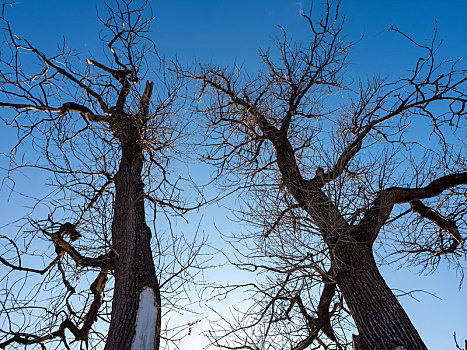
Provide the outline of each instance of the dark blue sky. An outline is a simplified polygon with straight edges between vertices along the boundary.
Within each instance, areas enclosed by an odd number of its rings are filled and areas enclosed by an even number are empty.
[[[275,25],[282,25],[292,37],[300,41],[307,40],[306,24],[299,14],[300,10],[309,11],[310,1],[262,0],[238,0],[234,1],[212,0],[164,0],[152,1],[152,6],[156,19],[153,36],[161,56],[172,58],[176,55],[180,61],[188,63],[194,60],[221,64],[242,63],[253,71],[259,61],[257,55],[259,47],[265,48],[269,46],[271,37],[279,33]],[[352,64],[350,69],[356,80],[379,72],[383,76],[398,76],[413,66],[421,53],[397,33],[386,31],[393,24],[418,40],[431,39],[437,26],[439,39],[443,40],[438,57],[454,59],[467,56],[467,2],[454,0],[448,1],[395,0],[387,1],[348,1],[342,0],[341,11],[349,19],[344,29],[349,39],[358,42],[351,55]],[[407,297],[401,299],[413,321],[430,349],[453,349],[452,333],[456,331],[459,339],[467,338],[467,322],[465,316],[467,309],[467,299],[466,288],[458,289],[458,279],[453,271],[448,271],[443,267],[440,272],[429,276],[417,277],[417,271],[409,272],[405,270],[393,272],[388,268],[383,272],[391,287],[403,289],[426,289],[437,294],[441,301],[426,294],[419,294],[420,302],[416,302]],[[96,8],[102,8],[102,1],[25,0],[6,11],[16,32],[29,40],[44,51],[52,54],[65,37],[69,45],[86,55],[87,49],[94,52],[101,49],[98,34],[100,27],[96,19]],[[322,7],[320,1],[313,1],[317,14]],[[460,66],[467,67],[466,61]]]
[[[172,0],[168,1],[151,1],[155,17],[154,38],[161,54],[169,57],[176,55],[184,60],[197,59],[219,63],[238,62],[257,63],[257,47],[268,47],[269,39],[278,32],[273,25],[282,25],[295,39],[306,40],[306,24],[299,15],[300,10],[308,11],[310,4],[306,1],[265,0],[209,1]],[[341,10],[348,19],[345,31],[351,40],[356,41],[364,35],[363,39],[354,51],[354,62],[374,71],[380,63],[380,72],[388,67],[388,58],[392,64],[402,62],[410,65],[413,51],[408,44],[395,34],[384,32],[391,25],[395,25],[402,30],[420,40],[432,38],[434,27],[438,26],[438,37],[444,40],[443,51],[454,57],[462,56],[467,46],[465,13],[467,6],[464,1],[409,1],[397,0],[385,1],[342,1]],[[20,33],[45,47],[54,47],[64,37],[82,52],[98,44],[96,33],[100,28],[96,20],[96,6],[105,15],[100,1],[74,1],[44,0],[20,2],[7,12]],[[313,1],[316,13],[320,13],[320,1]]]

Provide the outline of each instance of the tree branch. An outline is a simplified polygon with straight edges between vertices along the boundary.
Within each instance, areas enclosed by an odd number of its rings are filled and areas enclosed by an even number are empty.
[[[94,258],[82,256],[71,244],[67,242],[63,239],[63,235],[70,235],[73,240],[76,239],[76,235],[79,235],[74,228],[74,225],[67,223],[61,226],[62,229],[52,234],[41,228],[40,230],[52,240],[58,250],[58,251],[62,250],[70,255],[73,260],[75,261],[77,266],[88,267],[98,267],[110,270],[114,268],[115,262],[115,253],[112,251]]]
[[[4,348],[13,343],[17,343],[26,345],[35,344],[40,344],[50,339],[59,337],[63,339],[65,338],[65,330],[67,329],[72,333],[76,340],[82,340],[86,341],[93,323],[97,320],[97,313],[103,301],[104,289],[107,278],[108,270],[102,269],[93,283],[90,288],[94,296],[94,299],[84,319],[84,323],[81,329],[67,317],[62,321],[57,330],[54,331],[42,336],[32,335],[34,334],[12,333],[13,337],[0,344],[0,348]]]
[[[407,203],[437,196],[447,189],[460,185],[467,184],[467,172],[461,172],[444,176],[434,180],[425,187],[417,188],[411,188],[393,187],[380,191],[372,205],[367,211],[358,225],[358,240],[372,244],[375,240],[381,228],[385,223],[391,212],[394,204]]]
[[[456,224],[454,220],[447,219],[438,212],[422,203],[420,200],[415,200],[410,202],[411,207],[413,211],[417,213],[423,218],[427,218],[433,222],[443,230],[447,231],[452,237],[452,241],[451,245],[447,248],[441,247],[441,253],[445,254],[454,252],[457,247],[463,242],[463,239]]]
[[[99,94],[93,90],[88,86],[64,69],[60,67],[50,60],[47,57],[34,47],[26,40],[25,41],[28,45],[28,49],[32,51],[38,55],[44,62],[55,69],[59,73],[73,82],[83,89],[90,96],[91,96],[97,100],[103,112],[108,115],[111,115],[112,113],[111,109],[108,108],[107,105],[100,94]]]
[[[91,65],[95,66],[101,69],[110,74],[118,81],[123,85],[125,84],[126,78],[128,75],[132,75],[133,71],[129,69],[119,70],[115,70],[104,65],[94,60],[90,59],[86,59],[86,62]]]
[[[0,107],[6,107],[21,110],[21,109],[35,111],[43,111],[62,114],[65,114],[69,112],[78,112],[92,122],[108,122],[108,117],[94,114],[90,109],[82,105],[78,104],[74,102],[69,102],[65,103],[60,107],[56,108],[47,106],[41,106],[25,104],[10,103],[0,102]]]

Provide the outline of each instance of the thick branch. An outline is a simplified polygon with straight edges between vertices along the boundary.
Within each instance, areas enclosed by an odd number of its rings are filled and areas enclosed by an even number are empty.
[[[125,84],[126,78],[129,75],[133,74],[133,71],[129,69],[119,70],[115,70],[104,65],[96,61],[91,59],[88,59],[85,61],[89,64],[97,67],[112,75],[115,79],[121,83],[122,85]]]
[[[99,115],[94,114],[90,109],[86,107],[73,102],[64,103],[61,107],[57,108],[48,106],[38,106],[34,105],[22,104],[10,103],[0,102],[0,107],[6,107],[13,108],[18,110],[25,109],[23,110],[40,111],[45,111],[53,113],[65,114],[69,112],[78,112],[92,122],[107,122],[107,117]]]
[[[327,173],[317,174],[313,180],[312,180],[317,186],[321,187],[327,183],[334,180],[340,176],[346,168],[351,159],[358,153],[361,148],[363,141],[361,140],[357,142],[353,142],[349,147],[348,146],[340,156],[335,164],[331,170]]]
[[[429,219],[442,229],[447,231],[452,237],[452,241],[451,245],[447,248],[442,247],[441,253],[453,253],[462,241],[460,233],[455,221],[446,218],[439,213],[433,209],[428,207],[419,200],[414,201],[410,202],[411,207],[413,211],[418,213],[421,217]]]
[[[467,184],[467,171],[462,173],[450,174],[434,180],[425,187],[417,188],[408,188],[394,187],[383,190],[378,194],[371,208],[367,210],[364,216],[358,225],[359,230],[356,230],[360,236],[359,240],[372,244],[376,238],[381,228],[384,224],[389,216],[395,204],[406,203],[433,197],[440,195],[445,190],[463,184]]]
[[[81,333],[87,335],[92,326],[92,324],[96,321],[99,309],[103,301],[105,285],[107,280],[108,270],[102,269],[96,279],[90,287],[90,289],[94,296],[94,299],[85,318],[83,326],[81,329]]]
[[[153,89],[153,82],[147,81],[146,84],[145,89],[140,101],[139,110],[139,114],[140,118],[145,119],[143,120],[147,119],[149,112],[149,106],[152,93]]]
[[[43,230],[43,232],[49,236],[52,240],[56,246],[68,253],[75,262],[77,266],[90,267],[98,267],[108,269],[113,269],[115,262],[115,257],[113,251],[102,255],[95,258],[85,257],[80,254],[73,246],[64,240],[62,236],[58,233],[49,234],[49,233]]]
[[[299,296],[298,296],[296,301],[303,316],[307,319],[308,327],[310,332],[308,336],[298,344],[291,349],[294,350],[303,350],[308,348],[316,338],[321,329],[331,340],[335,341],[336,339],[330,321],[329,307],[336,291],[336,282],[328,282],[330,283],[325,283],[318,306],[318,318],[313,318],[309,316]]]
[[[467,172],[461,172],[463,173],[450,174],[434,180],[428,185],[424,187],[420,188],[392,188],[385,191],[393,191],[395,195],[395,203],[406,203],[411,201],[424,199],[429,198],[436,196],[440,194],[445,190],[463,184],[467,184]]]

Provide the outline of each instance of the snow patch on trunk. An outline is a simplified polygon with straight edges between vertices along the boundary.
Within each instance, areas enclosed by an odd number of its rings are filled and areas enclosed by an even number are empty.
[[[156,304],[156,301],[153,289],[149,287],[144,287],[140,293],[139,298],[139,305],[136,320],[135,334],[132,343],[131,350],[150,350],[154,349],[156,325],[158,312]]]

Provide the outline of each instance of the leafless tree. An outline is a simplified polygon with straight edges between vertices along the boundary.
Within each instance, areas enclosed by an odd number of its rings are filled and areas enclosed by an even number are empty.
[[[219,179],[223,179],[225,187],[243,188],[244,206],[238,218],[254,228],[244,248],[239,248],[238,263],[242,268],[265,272],[253,283],[223,287],[224,292],[245,288],[255,292],[249,308],[242,308],[237,320],[227,320],[230,325],[221,332],[211,333],[213,344],[226,349],[268,349],[347,348],[352,342],[354,349],[427,349],[396,296],[380,274],[375,252],[395,260],[409,262],[430,269],[445,261],[461,269],[466,258],[465,239],[461,232],[465,227],[467,173],[465,129],[467,72],[458,68],[459,61],[437,61],[437,40],[422,44],[393,28],[393,32],[405,37],[422,52],[412,69],[402,77],[391,80],[378,77],[362,81],[348,78],[348,56],[353,44],[346,41],[343,33],[344,17],[339,14],[339,6],[327,4],[323,16],[316,20],[309,14],[303,16],[310,35],[310,42],[300,43],[292,41],[283,29],[274,43],[275,51],[261,51],[262,67],[256,76],[251,76],[240,67],[225,68],[209,65],[176,68],[180,74],[198,81],[197,108],[208,116],[208,140],[211,146],[205,161],[219,165]],[[359,334],[347,339],[351,329],[351,320]]]
[[[57,53],[49,56],[28,40],[19,38],[13,31],[7,17],[8,5],[3,5],[1,22],[4,36],[1,48],[0,99],[4,121],[17,131],[17,141],[10,153],[8,175],[3,183],[4,189],[10,185],[12,192],[33,196],[20,186],[22,172],[40,179],[45,172],[49,190],[34,203],[30,212],[12,225],[2,228],[0,260],[2,264],[1,314],[0,348],[47,348],[95,348],[104,344],[106,349],[160,349],[162,303],[176,307],[191,266],[197,266],[198,245],[172,233],[164,217],[174,214],[180,215],[190,209],[180,195],[185,179],[171,172],[171,162],[177,162],[177,151],[186,140],[187,118],[178,118],[181,106],[177,97],[184,87],[183,82],[165,69],[149,36],[153,16],[146,1],[120,0],[108,5],[106,17],[100,21],[104,28],[101,38],[105,54],[92,53],[84,60],[64,43]],[[190,200],[195,207],[202,202],[196,191]],[[147,222],[153,222],[154,230],[150,229]],[[148,70],[151,63],[157,73]],[[154,215],[145,213],[149,207]]]

